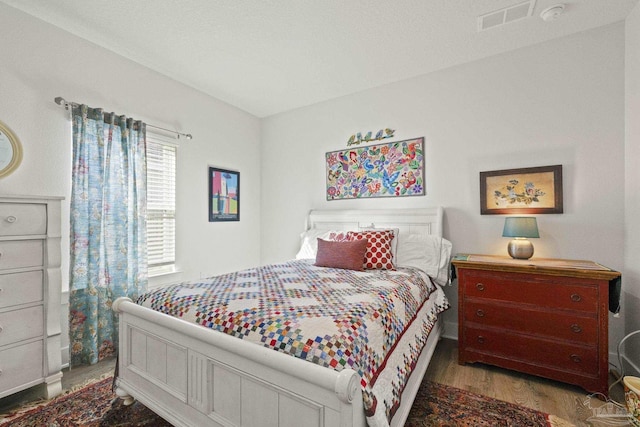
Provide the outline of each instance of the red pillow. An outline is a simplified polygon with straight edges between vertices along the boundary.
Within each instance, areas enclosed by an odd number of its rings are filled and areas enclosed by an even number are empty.
[[[368,242],[366,251],[364,269],[373,269],[396,270],[393,261],[393,256],[391,243],[394,236],[393,230],[369,230],[358,232],[349,232],[348,236],[350,240],[355,241],[363,240]]]
[[[345,241],[341,242],[335,241],[328,241],[318,238],[317,241],[318,242],[315,266],[347,269],[361,271],[364,269],[363,264],[367,248],[367,244],[366,240],[362,241]]]

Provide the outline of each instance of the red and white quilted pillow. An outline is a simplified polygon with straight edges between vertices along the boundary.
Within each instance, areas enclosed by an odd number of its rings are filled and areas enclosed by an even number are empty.
[[[364,267],[366,269],[375,269],[396,270],[393,261],[393,255],[391,245],[394,235],[393,230],[367,230],[369,231],[352,232],[348,232],[347,236],[351,240],[361,240],[365,239],[368,241]]]

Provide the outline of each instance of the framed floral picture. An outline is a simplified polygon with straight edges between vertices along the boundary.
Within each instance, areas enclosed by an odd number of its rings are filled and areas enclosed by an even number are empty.
[[[235,171],[209,167],[209,222],[228,221],[239,221],[240,211],[240,173]]]
[[[480,194],[481,214],[556,214],[563,213],[562,172],[562,165],[480,172]]]

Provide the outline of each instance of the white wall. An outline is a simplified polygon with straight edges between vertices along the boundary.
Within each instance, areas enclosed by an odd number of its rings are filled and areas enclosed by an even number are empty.
[[[5,5],[0,2],[0,27],[3,31],[0,48],[0,119],[16,133],[23,145],[24,159],[19,169],[11,175],[0,180],[0,194],[56,195],[66,197],[62,218],[68,218],[68,204],[71,188],[71,127],[67,112],[52,101],[57,96],[138,118],[152,124],[193,134],[193,141],[181,140],[178,153],[177,178],[177,264],[183,273],[153,281],[154,283],[172,280],[199,278],[201,273],[211,274],[227,272],[259,263],[260,174],[260,123],[257,118],[172,80]],[[232,223],[209,223],[207,213],[207,165],[213,165],[241,172],[241,221]],[[68,288],[68,240],[63,239],[63,291]],[[64,223],[63,234],[68,235],[68,223]]]
[[[538,216],[541,238],[534,241],[536,256],[594,260],[615,269],[622,269],[624,238],[624,23],[619,23],[545,43],[274,116],[263,120],[262,263],[292,258],[295,254],[306,213],[313,208],[335,209],[358,208],[397,208],[441,205],[445,207],[445,237],[453,242],[455,252],[506,254],[507,239],[501,237],[504,216],[479,214],[479,171],[563,164],[564,214]],[[424,136],[426,144],[426,196],[385,199],[325,201],[324,152],[345,148],[348,137],[355,132],[376,131],[384,126],[396,129],[394,141]],[[455,307],[447,312],[448,334],[455,335],[457,288],[455,284],[446,291]],[[622,319],[611,319],[611,343],[617,343],[623,328]]]
[[[629,333],[640,330],[640,263],[640,224],[638,220],[640,216],[640,66],[640,3],[626,19],[625,90],[626,107],[625,168],[625,241],[623,294],[624,298],[623,308],[626,315],[625,332]],[[625,348],[628,361],[635,365],[636,374],[640,373],[640,335],[636,335],[628,340]]]

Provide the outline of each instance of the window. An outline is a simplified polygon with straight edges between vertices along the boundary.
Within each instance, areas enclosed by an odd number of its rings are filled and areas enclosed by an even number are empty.
[[[175,205],[176,151],[176,146],[170,143],[166,137],[147,131],[147,248],[149,277],[174,271],[175,263]]]

